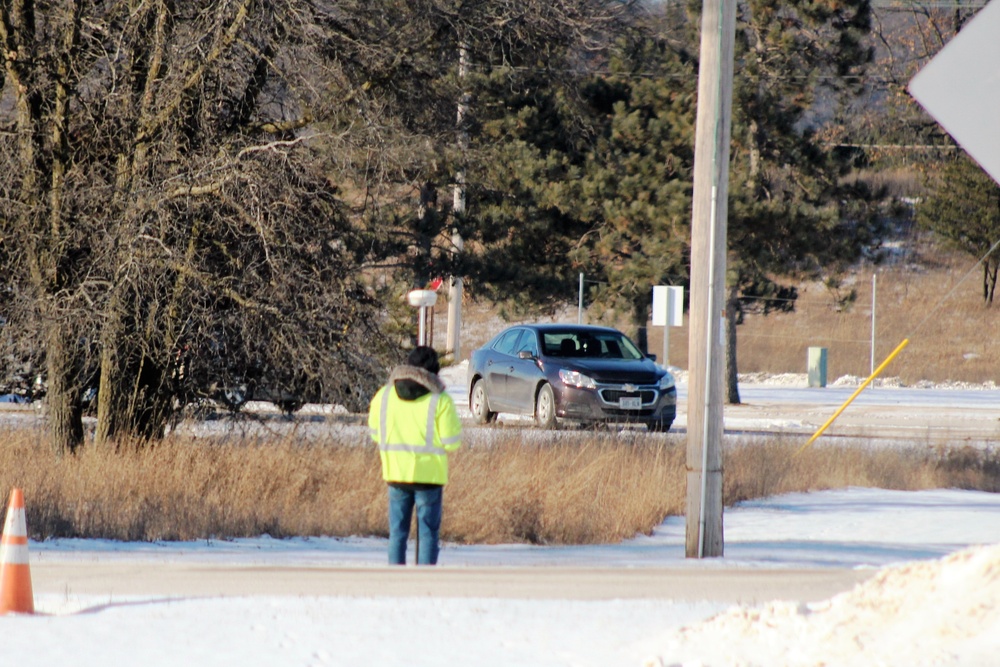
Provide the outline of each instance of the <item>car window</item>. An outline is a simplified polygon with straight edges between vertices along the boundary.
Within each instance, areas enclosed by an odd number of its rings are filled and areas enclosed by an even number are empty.
[[[603,353],[601,341],[596,338],[589,335],[580,336],[580,348],[581,356],[590,357],[601,357]]]
[[[619,332],[614,331],[593,333],[589,331],[557,331],[543,333],[543,345],[544,353],[549,356],[566,357],[585,357],[636,360],[640,359],[644,356],[635,344],[625,336]]]
[[[639,348],[627,337],[619,333],[613,335],[608,337],[605,342],[608,349],[607,356],[611,358],[619,358],[631,360],[636,360],[643,359],[645,356]]]
[[[555,356],[570,357],[577,356],[579,346],[575,335],[571,332],[559,332],[555,333],[545,333],[543,336],[543,345],[544,353],[549,356]]]
[[[627,359],[631,360],[642,359],[644,356],[635,344],[628,338],[618,333],[614,332],[610,334],[599,334],[598,337],[601,340],[602,350],[601,356],[608,358]]]
[[[531,330],[524,330],[524,333],[519,340],[514,353],[517,354],[523,351],[528,351],[534,356],[538,356],[538,349],[536,337]]]
[[[500,353],[513,356],[516,354],[517,344],[523,330],[521,329],[515,329],[508,332],[501,337],[494,346],[494,350]]]

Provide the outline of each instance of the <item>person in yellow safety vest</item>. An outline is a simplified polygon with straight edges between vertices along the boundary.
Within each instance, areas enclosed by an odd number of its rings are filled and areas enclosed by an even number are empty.
[[[443,503],[443,489],[448,481],[448,454],[461,447],[461,423],[454,403],[437,374],[440,368],[437,352],[432,347],[418,346],[410,352],[405,365],[398,366],[392,371],[388,384],[378,390],[371,402],[368,419],[371,437],[379,446],[383,477],[388,486],[389,542],[388,556],[390,565],[405,565],[407,543],[414,507],[417,515],[417,565],[433,565],[437,563]]]

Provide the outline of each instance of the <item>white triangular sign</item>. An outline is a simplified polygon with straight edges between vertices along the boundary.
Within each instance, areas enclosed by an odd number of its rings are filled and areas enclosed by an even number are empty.
[[[1000,0],[994,0],[978,12],[973,18],[909,83],[909,92],[944,128],[996,181],[1000,184]]]

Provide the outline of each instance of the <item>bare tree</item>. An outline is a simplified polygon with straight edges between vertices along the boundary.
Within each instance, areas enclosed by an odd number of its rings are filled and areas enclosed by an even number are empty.
[[[438,263],[456,261],[447,227],[459,224],[445,207],[420,217],[419,196],[448,185],[459,159],[454,150],[458,43],[467,45],[477,67],[470,79],[481,88],[519,87],[551,64],[553,72],[587,56],[628,1],[569,0],[516,2],[419,0],[411,3],[349,0],[1,0],[0,21],[4,68],[0,101],[0,134],[3,260],[11,291],[3,306],[19,322],[18,337],[42,342],[53,447],[70,452],[83,441],[81,392],[99,385],[97,444],[114,443],[127,436],[157,438],[179,401],[230,388],[293,403],[314,395],[362,409],[394,351],[382,327],[382,294],[370,268],[388,266],[392,277],[439,270]],[[489,160],[496,152],[472,148],[473,159]]]
[[[323,8],[303,2],[72,2],[47,2],[42,13],[32,0],[0,3],[0,38],[4,43],[3,121],[9,128],[1,137],[7,166],[0,178],[0,191],[9,204],[2,228],[11,277],[31,293],[32,318],[44,333],[52,446],[70,452],[82,441],[80,391],[99,370],[98,443],[108,443],[122,436],[157,437],[187,379],[200,367],[207,372],[232,370],[274,393],[311,391],[359,407],[378,380],[370,362],[384,352],[377,326],[377,307],[355,268],[365,252],[364,231],[352,224],[314,152],[316,143],[329,139],[314,110],[324,108],[322,77],[336,78],[315,28]]]

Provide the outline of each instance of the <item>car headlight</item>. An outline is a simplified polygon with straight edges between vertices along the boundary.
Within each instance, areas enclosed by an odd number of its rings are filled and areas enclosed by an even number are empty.
[[[660,380],[659,386],[661,390],[668,390],[674,388],[675,384],[674,378],[671,373],[666,373]]]
[[[594,380],[588,376],[576,371],[560,369],[559,376],[564,385],[587,389],[596,389],[596,384]]]

